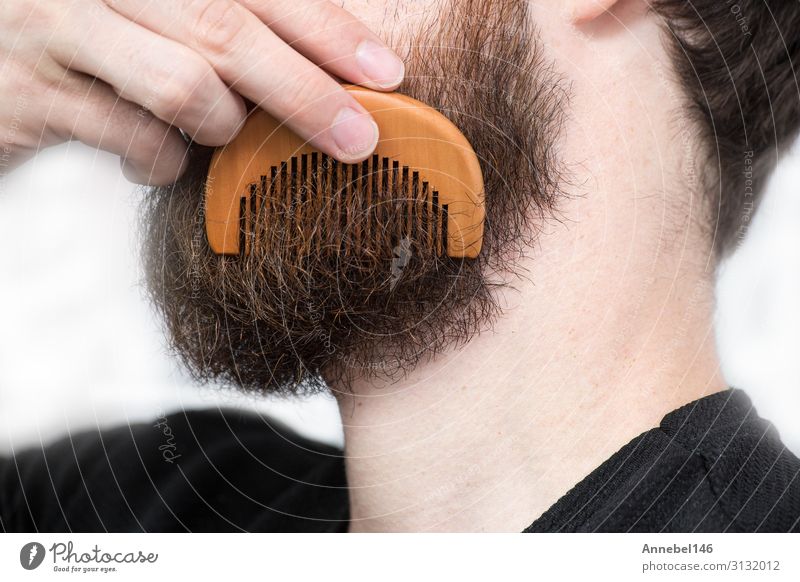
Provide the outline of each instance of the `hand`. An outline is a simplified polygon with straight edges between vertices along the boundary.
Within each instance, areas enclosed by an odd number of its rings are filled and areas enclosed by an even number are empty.
[[[351,164],[368,158],[377,143],[377,127],[367,113],[330,75],[377,90],[392,90],[400,84],[404,72],[402,61],[354,16],[326,0],[13,0],[0,2],[0,175],[43,148],[73,139],[120,155],[125,176],[138,183],[163,184],[174,182],[185,169],[187,145],[178,127],[198,143],[215,147],[227,143],[237,134],[246,116],[244,97],[273,115],[324,152]]]

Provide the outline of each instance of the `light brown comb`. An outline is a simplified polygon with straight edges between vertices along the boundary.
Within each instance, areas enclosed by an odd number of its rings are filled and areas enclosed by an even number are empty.
[[[433,108],[401,94],[377,92],[353,86],[345,87],[371,114],[380,129],[380,139],[374,155],[362,164],[341,164],[323,154],[262,110],[253,112],[238,136],[229,144],[218,149],[213,155],[206,184],[205,216],[208,241],[214,253],[228,255],[248,254],[267,233],[256,231],[258,224],[270,225],[268,221],[256,220],[260,213],[269,213],[272,198],[281,197],[280,203],[298,209],[282,213],[282,221],[290,214],[297,228],[316,228],[326,220],[341,224],[336,212],[350,212],[352,193],[360,187],[368,220],[358,226],[357,239],[370,241],[372,229],[390,230],[399,239],[413,236],[429,244],[434,252],[456,258],[476,258],[480,252],[484,225],[484,186],[479,162],[470,144],[457,127]],[[409,203],[406,215],[398,224],[380,224],[381,212],[371,212],[389,193],[398,194]]]

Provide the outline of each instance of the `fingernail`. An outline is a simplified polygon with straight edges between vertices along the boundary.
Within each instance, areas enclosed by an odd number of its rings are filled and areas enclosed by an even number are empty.
[[[392,89],[398,86],[403,80],[405,69],[403,61],[390,49],[371,40],[365,40],[358,47],[356,51],[356,58],[363,73],[379,87],[383,89]]]
[[[378,126],[368,114],[359,112],[349,107],[345,107],[339,111],[332,125],[331,134],[339,150],[335,156],[341,161],[360,161],[372,153],[377,145],[379,134]]]

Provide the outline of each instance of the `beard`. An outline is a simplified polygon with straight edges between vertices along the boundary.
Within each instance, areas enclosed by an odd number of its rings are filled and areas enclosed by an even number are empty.
[[[536,244],[539,231],[556,209],[563,175],[556,152],[567,96],[560,78],[546,59],[530,20],[526,0],[452,0],[434,20],[413,33],[405,33],[391,43],[407,54],[407,78],[398,91],[426,103],[450,119],[470,141],[481,163],[484,178],[486,216],[482,251],[478,259],[457,259],[408,248],[399,265],[392,249],[350,259],[296,252],[258,253],[235,257],[214,255],[207,244],[203,211],[205,182],[212,150],[193,146],[188,172],[173,186],[148,189],[142,213],[143,255],[147,286],[152,302],[165,323],[172,348],[197,381],[221,383],[260,393],[306,394],[334,387],[345,390],[354,378],[398,379],[423,361],[467,342],[476,334],[489,329],[501,312],[496,290],[520,277],[519,258]],[[402,217],[389,212],[384,217],[388,225]]]

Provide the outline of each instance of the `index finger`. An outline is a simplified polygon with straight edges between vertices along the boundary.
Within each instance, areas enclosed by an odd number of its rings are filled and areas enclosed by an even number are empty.
[[[373,152],[378,140],[378,128],[364,108],[324,71],[289,45],[267,26],[251,11],[233,0],[197,0],[166,3],[149,0],[115,0],[112,5],[114,9],[151,30],[191,47],[208,61],[227,84],[283,122],[299,135],[323,151],[344,162],[355,163],[364,160]]]

